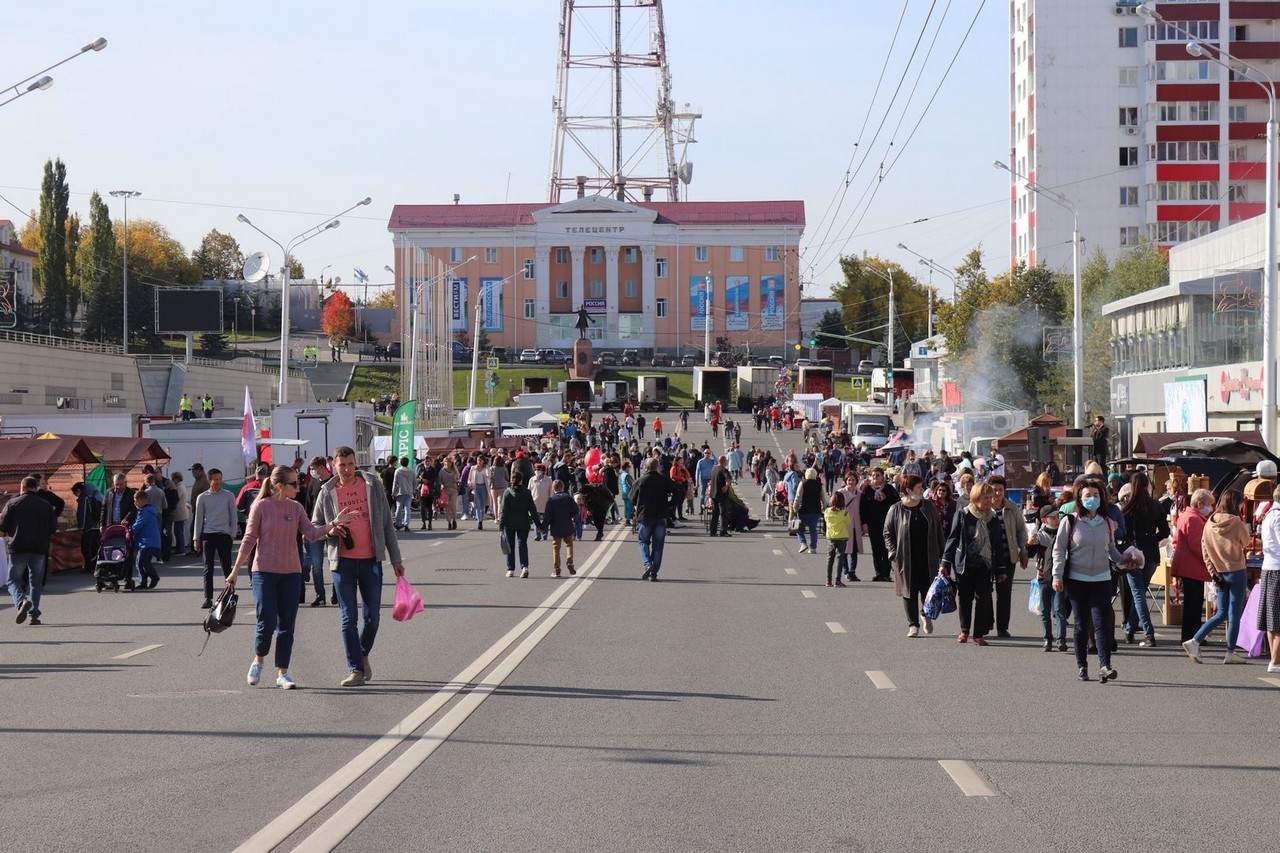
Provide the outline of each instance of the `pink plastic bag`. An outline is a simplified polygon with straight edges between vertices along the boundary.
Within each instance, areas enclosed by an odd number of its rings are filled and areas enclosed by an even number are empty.
[[[1260,603],[1261,591],[1261,583],[1257,583],[1252,589],[1246,603],[1241,619],[1236,646],[1247,649],[1248,657],[1257,657],[1261,655],[1266,633],[1257,629],[1257,615]]]
[[[421,596],[403,575],[397,578],[395,596],[392,615],[395,621],[408,621],[417,613],[423,612],[424,606]]]

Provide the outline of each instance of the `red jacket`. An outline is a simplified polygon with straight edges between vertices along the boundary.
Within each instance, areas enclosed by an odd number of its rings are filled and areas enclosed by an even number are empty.
[[[1202,541],[1206,518],[1194,509],[1187,509],[1179,515],[1173,539],[1174,553],[1170,571],[1174,576],[1206,582],[1212,580],[1203,560]]]

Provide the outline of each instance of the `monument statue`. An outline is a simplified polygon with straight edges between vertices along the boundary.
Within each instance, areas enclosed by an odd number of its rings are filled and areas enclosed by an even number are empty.
[[[579,330],[580,338],[585,340],[587,337],[586,331],[593,321],[583,304],[578,311],[578,318],[575,327]]]

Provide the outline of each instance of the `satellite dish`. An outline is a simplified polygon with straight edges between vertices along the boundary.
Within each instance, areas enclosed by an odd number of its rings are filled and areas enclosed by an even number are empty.
[[[687,185],[691,183],[693,171],[693,165],[692,161],[686,161],[681,162],[678,168],[678,176],[680,181]]]
[[[251,283],[260,281],[267,276],[271,261],[265,252],[255,252],[246,258],[242,269],[244,280]]]

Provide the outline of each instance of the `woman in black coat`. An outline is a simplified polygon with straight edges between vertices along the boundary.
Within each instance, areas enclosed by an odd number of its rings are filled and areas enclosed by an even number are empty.
[[[972,487],[969,505],[960,512],[945,546],[940,571],[947,577],[954,571],[956,578],[961,629],[956,642],[967,643],[972,625],[975,645],[988,646],[985,637],[994,625],[992,580],[1002,581],[1008,572],[1008,554],[1001,515],[990,509],[991,488],[982,482]]]

